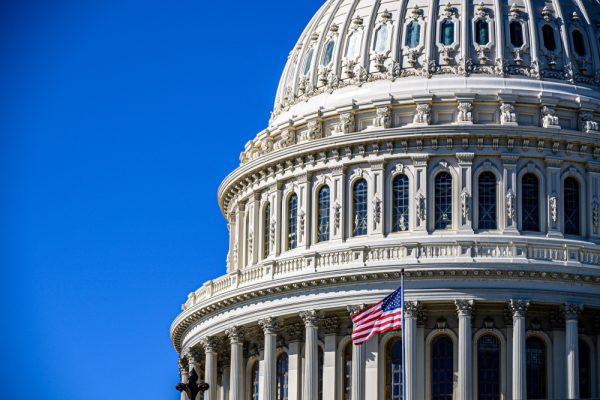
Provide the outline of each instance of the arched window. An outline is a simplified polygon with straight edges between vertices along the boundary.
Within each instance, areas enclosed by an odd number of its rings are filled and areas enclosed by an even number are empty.
[[[539,337],[531,337],[526,340],[526,376],[527,398],[530,399],[544,399],[547,397],[546,390],[546,348],[544,342]]]
[[[435,204],[435,229],[446,229],[452,227],[452,176],[447,172],[442,172],[436,175],[434,188],[435,192],[434,200]]]
[[[546,24],[542,28],[542,34],[543,38],[544,46],[548,51],[552,51],[556,50],[556,46],[554,30],[551,26]]]
[[[402,339],[397,337],[389,340],[386,346],[385,360],[386,362],[386,400],[398,400],[402,399]]]
[[[361,32],[357,30],[351,33],[348,38],[347,46],[346,51],[346,58],[352,60],[356,59],[360,53],[360,46]]]
[[[579,383],[580,399],[588,399],[592,397],[591,388],[592,388],[591,359],[590,355],[592,354],[590,349],[586,341],[580,339],[578,343],[579,351]]]
[[[335,40],[331,40],[326,44],[322,64],[323,66],[327,66],[332,63],[333,58],[333,54],[335,46]]]
[[[297,195],[293,194],[288,201],[288,250],[295,249],[297,246],[297,219],[298,211],[297,209],[298,205],[298,200]]]
[[[500,343],[498,339],[495,335],[486,334],[480,337],[477,344],[478,376],[478,400],[500,400]]]
[[[431,344],[431,386],[432,400],[448,400],[452,399],[453,389],[454,366],[453,353],[453,343],[451,339],[448,335],[442,335],[435,337]]]
[[[487,171],[479,175],[478,188],[478,229],[490,230],[497,229],[497,187],[495,175],[491,172]]]
[[[480,19],[476,22],[475,27],[475,40],[477,44],[482,45],[487,45],[489,42],[489,24],[487,20]]]
[[[451,46],[454,42],[455,39],[454,34],[454,28],[455,30],[454,22],[451,20],[446,20],[442,23],[441,28],[441,43],[445,46]]]
[[[251,373],[251,400],[259,400],[259,387],[260,383],[259,376],[259,362],[255,362],[252,366]]]
[[[287,353],[283,353],[277,358],[276,381],[276,400],[288,400],[288,357]]]
[[[535,174],[527,173],[522,177],[522,230],[527,231],[540,231],[539,192],[539,181]]]
[[[270,230],[270,220],[271,216],[270,203],[268,203],[264,206],[263,217],[263,258],[267,258],[271,251],[271,242],[270,238],[271,234]]]
[[[524,42],[523,32],[523,28],[522,24],[518,21],[511,21],[510,26],[510,40],[512,45],[516,48],[523,46]]]
[[[324,383],[323,379],[324,363],[324,352],[322,348],[323,347],[318,346],[318,400],[323,400],[323,387]]]
[[[368,221],[367,223],[368,213],[368,186],[366,180],[360,179],[354,184],[353,191],[353,236],[367,235]]]
[[[328,186],[324,186],[319,190],[318,195],[318,242],[322,242],[330,240],[330,190]]]
[[[389,24],[385,24],[380,26],[380,28],[376,31],[375,36],[375,40],[374,49],[376,53],[385,53],[389,48],[390,36],[391,32],[391,28]]]
[[[406,40],[405,45],[410,48],[415,48],[420,45],[421,26],[418,21],[413,21],[407,26],[406,35]]]
[[[586,54],[585,42],[583,34],[578,30],[573,30],[572,33],[572,38],[574,46],[575,51],[579,56],[584,57]]]
[[[578,235],[580,234],[580,217],[579,186],[578,182],[575,178],[569,177],[564,182],[564,224],[565,234]]]
[[[343,375],[342,378],[342,400],[351,400],[352,398],[352,342],[349,342],[344,348],[342,360]]]
[[[392,231],[395,232],[405,231],[408,229],[409,217],[409,181],[407,175],[401,174],[394,177],[392,184]]]
[[[307,54],[305,61],[304,69],[303,71],[304,75],[308,75],[312,66],[312,61],[314,53],[314,48],[311,48]]]

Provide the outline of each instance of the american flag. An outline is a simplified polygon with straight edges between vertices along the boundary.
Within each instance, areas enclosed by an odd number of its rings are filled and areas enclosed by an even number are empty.
[[[376,334],[387,332],[387,331],[401,329],[402,325],[403,291],[402,285],[401,287],[377,303],[371,306],[366,308],[353,316],[352,318],[354,325],[352,336],[353,343],[357,345],[367,341]]]

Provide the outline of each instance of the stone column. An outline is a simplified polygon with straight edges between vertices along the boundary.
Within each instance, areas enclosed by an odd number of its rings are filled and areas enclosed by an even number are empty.
[[[264,333],[264,396],[263,400],[276,400],[276,333],[277,325],[276,321],[272,316],[258,321],[259,326],[263,329]]]
[[[553,390],[553,396],[557,399],[566,399],[566,377],[563,359],[566,360],[566,356],[565,351],[566,347],[565,342],[565,324],[562,312],[558,309],[552,311],[550,318],[552,330],[552,338],[553,364],[552,368]]]
[[[417,318],[422,306],[417,300],[413,302],[405,302],[404,306],[405,328],[404,336],[405,335],[404,345],[406,368],[405,367],[406,381],[406,400],[415,400],[417,391],[417,354],[416,350],[417,342]]]
[[[229,385],[230,389],[229,391],[230,395],[229,400],[242,400],[243,390],[243,379],[242,375],[243,371],[243,345],[244,333],[242,328],[235,326],[225,331],[229,339],[231,347],[230,353],[230,370]]]
[[[352,350],[352,384],[351,386],[352,400],[365,400],[365,369],[366,353],[364,345],[353,345]],[[353,316],[363,309],[365,305],[355,305],[351,306],[348,306],[348,311],[352,317]]]
[[[474,156],[474,153],[457,153],[458,164],[459,168],[459,198],[460,198],[458,214],[458,229],[463,232],[472,233],[473,229],[472,218],[473,218],[472,201],[473,192],[471,174],[472,176],[472,164]]]
[[[301,400],[302,367],[302,360],[301,347],[303,339],[303,335],[305,328],[303,324],[299,323],[294,323],[286,327],[286,333],[288,345],[288,400]]]
[[[223,363],[220,369],[221,383],[220,391],[218,399],[223,400],[230,399],[230,375],[231,373],[230,360],[226,358],[220,357],[222,363]]]
[[[322,327],[325,336],[324,341],[323,379],[323,399],[337,399],[337,385],[335,384],[337,381],[336,371],[337,365],[337,344],[338,322],[337,318],[331,317],[323,320]]]
[[[320,316],[318,310],[312,310],[308,311],[304,311],[299,314],[305,325],[305,355],[304,368],[303,391],[303,400],[318,400],[318,382],[319,378],[318,351],[318,323]]]
[[[527,399],[526,377],[526,315],[530,302],[525,300],[510,300],[509,305],[513,320],[512,364],[512,395],[514,400],[523,400]]]
[[[183,357],[178,360],[179,371],[180,373],[180,382],[184,384],[188,382],[189,371],[189,367],[188,362],[185,357]],[[181,392],[181,400],[188,400],[185,392]]]
[[[472,325],[471,318],[474,307],[474,300],[468,300],[460,299],[455,301],[459,322],[459,335],[458,339],[459,343],[458,350],[458,400],[472,400],[472,347]]]
[[[209,336],[201,339],[201,344],[205,352],[205,382],[209,384],[210,388],[204,395],[204,400],[217,400],[217,341],[215,337]]]
[[[197,350],[199,349],[189,349],[186,351],[185,358],[187,359],[190,373],[194,369],[200,378],[201,376],[201,358],[202,354]]]
[[[578,321],[579,315],[583,309],[583,306],[579,304],[568,303],[564,305],[564,311],[566,327],[565,337],[566,351],[567,390],[567,399],[579,399],[579,372],[578,329]]]

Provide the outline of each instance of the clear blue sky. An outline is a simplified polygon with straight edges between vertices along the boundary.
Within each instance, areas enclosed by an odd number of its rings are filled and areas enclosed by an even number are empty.
[[[301,31],[323,0],[201,1],[117,0],[2,0],[0,10],[0,399],[88,400],[177,399],[177,356],[169,340],[168,329],[186,295],[206,280],[225,273],[227,229],[216,202],[216,190],[223,177],[238,165],[238,156],[245,142],[266,126],[282,68]]]

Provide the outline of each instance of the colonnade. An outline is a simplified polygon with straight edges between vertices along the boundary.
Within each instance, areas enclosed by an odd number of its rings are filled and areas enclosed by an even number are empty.
[[[294,327],[296,334],[288,340],[289,367],[287,381],[287,400],[319,400],[319,331],[323,329],[324,336],[323,347],[324,353],[322,399],[332,400],[342,398],[336,395],[336,389],[340,374],[337,318],[327,317],[322,310],[300,311],[299,316],[303,323],[304,342],[302,347],[302,328]],[[180,361],[181,380],[186,383],[188,371],[204,371],[203,379],[211,386],[204,396],[204,400],[240,400],[253,399],[252,394],[247,392],[248,385],[245,381],[248,375],[244,367],[244,340],[250,339],[243,327],[233,326],[226,330],[220,341],[227,344],[230,350],[223,355],[228,359],[227,366],[221,369],[221,381],[218,385],[217,363],[219,355],[216,336],[205,337],[200,341],[201,353],[195,349],[188,349]],[[526,316],[531,302],[521,299],[512,299],[507,302],[506,308],[512,318],[512,329],[506,339],[512,343],[512,350],[508,358],[511,385],[505,399],[527,400],[526,353],[526,341],[527,337]],[[460,400],[471,400],[476,397],[473,380],[474,370],[472,317],[477,303],[470,299],[458,299],[454,301],[458,317],[458,379],[455,384],[454,398]],[[257,320],[263,337],[250,338],[264,345],[259,355],[260,383],[259,400],[280,400],[276,386],[278,335],[280,318],[269,317]],[[555,359],[554,363],[565,364],[566,399],[579,399],[579,341],[578,320],[584,306],[567,302],[561,309],[565,321],[564,346],[565,360]],[[423,307],[423,303],[407,301],[405,305],[405,333],[406,393],[409,400],[422,398],[423,391],[417,389],[419,378],[418,373],[417,320]],[[373,393],[379,393],[377,377],[370,376],[368,372],[368,352],[377,346],[377,337],[362,345],[352,345],[351,392],[351,400],[362,400],[378,398]],[[354,305],[347,308],[349,316],[359,312],[364,306]],[[219,387],[228,386],[219,394]]]

